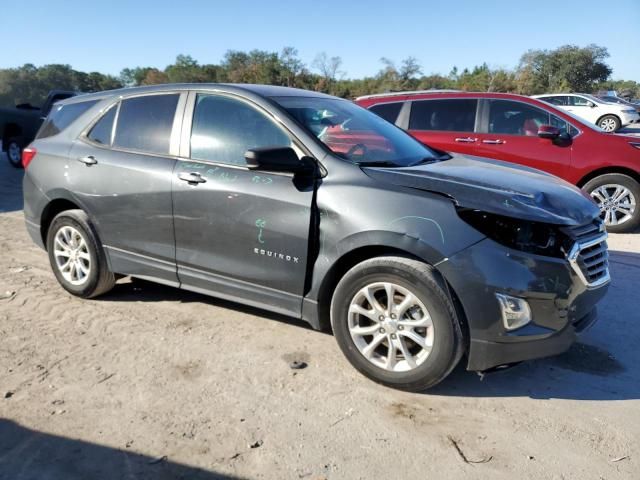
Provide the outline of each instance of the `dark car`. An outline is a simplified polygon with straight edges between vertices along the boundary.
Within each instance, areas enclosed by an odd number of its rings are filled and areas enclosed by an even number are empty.
[[[21,158],[21,153],[23,148],[33,140],[44,119],[49,113],[54,104],[58,101],[77,95],[76,92],[69,91],[53,90],[48,95],[42,107],[35,107],[30,104],[20,104],[13,108],[0,108],[0,152],[5,151],[11,165],[17,168],[22,167]]]
[[[586,191],[600,207],[602,217],[608,230],[615,233],[633,231],[640,226],[640,138],[628,135],[606,133],[583,119],[538,99],[512,94],[489,92],[421,91],[372,95],[356,99],[357,103],[404,129],[428,146],[446,151],[480,156],[511,162],[539,169],[556,175]]]
[[[634,108],[636,112],[640,113],[640,104],[629,101],[623,98],[611,95],[597,95],[598,98],[604,101],[611,103],[616,103],[622,105],[628,106]]]
[[[609,285],[606,237],[596,204],[577,188],[553,176],[527,168],[460,155],[443,155],[426,147],[401,130],[351,102],[318,93],[280,87],[241,85],[167,85],[99,93],[68,100],[47,119],[37,138],[25,152],[25,214],[28,231],[35,242],[47,250],[54,275],[68,292],[87,299],[108,292],[119,275],[129,275],[219,297],[306,320],[316,329],[332,329],[343,353],[359,371],[381,383],[403,389],[422,390],[444,379],[466,353],[468,370],[479,371],[563,352],[595,318],[595,307]],[[67,110],[63,129],[58,120]]]

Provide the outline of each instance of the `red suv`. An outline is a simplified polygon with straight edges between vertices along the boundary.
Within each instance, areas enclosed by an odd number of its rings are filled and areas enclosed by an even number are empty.
[[[356,99],[356,103],[376,113],[388,121],[407,131],[423,143],[440,150],[492,158],[524,165],[552,173],[582,188],[592,196],[601,209],[602,216],[610,232],[628,232],[640,225],[640,137],[608,133],[589,123],[539,100],[514,94],[443,91],[422,91],[383,94],[366,96]]]

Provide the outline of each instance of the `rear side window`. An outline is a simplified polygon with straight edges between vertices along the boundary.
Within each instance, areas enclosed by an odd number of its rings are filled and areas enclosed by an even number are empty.
[[[448,131],[473,132],[475,123],[476,112],[478,103],[476,99],[449,99],[445,100],[421,100],[412,102],[409,126],[409,130],[427,130]]]
[[[56,135],[62,131],[67,127],[86,111],[98,102],[98,100],[75,103],[66,105],[58,105],[53,107],[50,113],[37,134],[36,138],[44,138]]]
[[[179,94],[165,94],[163,95],[150,95],[128,99],[121,101],[113,145],[117,147],[158,154],[169,154],[170,140]]]
[[[287,134],[270,119],[262,113],[244,102],[221,96],[198,94],[193,117],[192,131],[190,144],[191,148],[191,158],[235,165],[246,165],[244,155],[247,149],[270,146],[291,146],[291,141]]]
[[[369,108],[369,110],[391,123],[395,123],[397,119],[403,104],[402,102],[396,102],[392,103],[383,103],[375,105]]]
[[[103,145],[110,146],[111,144],[113,127],[117,106],[113,106],[103,115],[93,127],[87,136],[92,141]]]

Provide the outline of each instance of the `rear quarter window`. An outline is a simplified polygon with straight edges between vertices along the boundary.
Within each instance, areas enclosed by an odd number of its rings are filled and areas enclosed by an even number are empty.
[[[391,123],[395,123],[397,119],[403,104],[402,102],[394,102],[392,103],[384,103],[373,105],[369,110]]]
[[[54,106],[35,137],[39,139],[53,136],[61,132],[66,128],[85,112],[99,101],[97,100],[90,100],[92,101],[81,102],[70,104]]]

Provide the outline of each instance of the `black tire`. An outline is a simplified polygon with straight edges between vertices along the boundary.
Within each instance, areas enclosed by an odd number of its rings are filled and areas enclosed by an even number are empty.
[[[376,382],[395,388],[408,391],[422,391],[439,383],[454,369],[464,352],[463,334],[451,298],[446,292],[444,282],[434,271],[432,267],[419,261],[402,257],[383,256],[367,260],[355,266],[344,275],[336,287],[331,304],[331,321],[333,332],[342,351],[352,365],[359,371]],[[424,304],[432,320],[434,332],[434,343],[430,352],[423,362],[409,371],[401,372],[390,371],[373,364],[361,353],[351,336],[348,323],[348,312],[352,299],[362,288],[376,282],[391,282],[408,290]]]
[[[582,188],[590,195],[597,189],[605,185],[619,185],[628,189],[634,197],[636,204],[634,211],[631,218],[623,223],[616,225],[606,224],[607,232],[616,233],[620,233],[631,232],[637,229],[640,224],[640,185],[636,180],[629,176],[622,174],[605,174],[597,177],[586,183]],[[599,200],[595,198],[596,202],[600,204]],[[603,216],[604,219],[604,211]]]
[[[617,116],[613,115],[606,115],[598,119],[597,125],[604,130],[608,132],[614,132],[620,129],[621,125],[621,121]],[[606,124],[610,126],[612,121],[614,126],[613,128],[606,128],[604,125]]]
[[[52,270],[61,286],[70,293],[76,296],[84,298],[92,298],[105,293],[112,289],[115,283],[114,274],[109,270],[107,260],[96,231],[85,212],[78,209],[63,211],[55,217],[51,223],[47,235],[47,249]],[[65,226],[71,227],[79,232],[86,245],[90,259],[89,273],[81,284],[73,284],[63,276],[54,254],[55,235]]]
[[[11,165],[16,168],[23,168],[22,161],[22,144],[19,139],[15,138],[9,138],[5,147],[6,151],[8,160]]]

